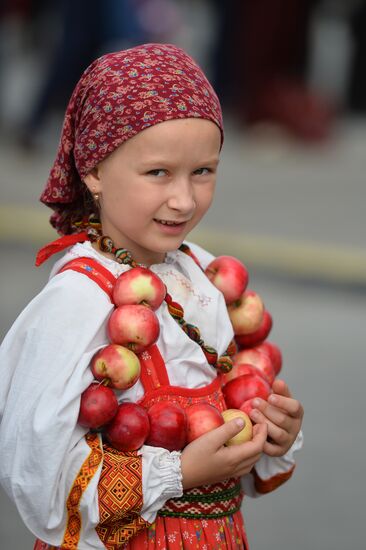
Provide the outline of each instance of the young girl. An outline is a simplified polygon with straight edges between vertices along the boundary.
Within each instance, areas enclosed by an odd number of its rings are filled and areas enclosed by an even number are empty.
[[[20,315],[1,346],[0,431],[0,480],[27,526],[37,538],[35,549],[161,548],[243,549],[249,547],[240,511],[243,493],[253,497],[274,489],[290,477],[295,466],[294,452],[301,447],[302,406],[290,393],[285,383],[276,379],[269,401],[258,399],[251,415],[255,423],[253,440],[230,448],[223,444],[242,429],[243,423],[233,420],[196,439],[179,452],[145,445],[137,451],[123,453],[106,444],[100,433],[90,432],[77,423],[81,395],[94,379],[89,365],[94,354],[109,343],[106,325],[113,308],[109,293],[117,276],[141,263],[162,278],[173,301],[181,305],[185,320],[199,328],[199,340],[184,332],[165,301],[156,312],[161,329],[157,343],[141,355],[141,377],[131,389],[116,392],[119,402],[137,402],[147,407],[160,400],[177,403],[184,408],[193,403],[209,402],[221,410],[225,409],[217,368],[234,335],[223,296],[210,282],[203,270],[213,257],[197,246],[183,242],[207,211],[213,198],[223,133],[220,103],[202,71],[186,53],[173,45],[149,44],[100,57],[84,72],[72,95],[66,114],[58,153],[41,200],[54,210],[51,221],[62,237],[39,252],[38,264],[54,253],[69,248],[53,269],[48,284]],[[207,361],[204,346],[210,346],[217,360]]]

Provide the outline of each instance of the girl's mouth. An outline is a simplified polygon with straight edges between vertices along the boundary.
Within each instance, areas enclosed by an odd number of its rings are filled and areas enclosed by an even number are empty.
[[[167,225],[172,226],[180,225],[185,222],[177,222],[166,220],[155,219],[155,221],[163,225]]]
[[[176,221],[157,219],[155,218],[154,220],[164,232],[164,233],[173,234],[177,234],[181,232],[185,227],[187,223],[187,221],[179,222],[174,222]]]

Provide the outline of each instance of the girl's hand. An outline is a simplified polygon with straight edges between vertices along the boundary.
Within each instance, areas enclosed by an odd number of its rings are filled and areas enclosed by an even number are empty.
[[[242,444],[227,447],[223,446],[228,440],[239,432],[243,427],[242,420],[235,419],[203,435],[192,442],[183,450],[181,457],[181,465],[183,480],[183,488],[187,489],[205,484],[218,482],[231,477],[239,477],[249,473],[262,454],[267,435],[267,424],[258,422],[254,427],[252,440]]]
[[[259,423],[265,422],[268,427],[268,439],[264,445],[263,452],[270,456],[276,457],[283,456],[290,448],[294,442],[300,430],[304,413],[303,408],[300,402],[292,398],[291,394],[288,387],[284,381],[280,380],[275,380],[272,387],[273,393],[268,397],[268,402],[262,399],[254,398],[252,403],[255,408],[251,411],[250,416],[254,422]]]

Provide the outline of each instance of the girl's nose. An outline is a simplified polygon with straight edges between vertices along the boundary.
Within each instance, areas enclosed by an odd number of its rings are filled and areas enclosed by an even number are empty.
[[[171,209],[187,214],[191,213],[195,210],[196,206],[193,187],[189,179],[181,178],[178,180],[176,180],[172,186],[172,191],[168,200],[168,205]]]

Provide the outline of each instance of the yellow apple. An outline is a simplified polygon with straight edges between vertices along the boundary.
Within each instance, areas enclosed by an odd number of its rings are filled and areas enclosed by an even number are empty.
[[[228,409],[222,412],[222,414],[225,422],[228,422],[236,418],[242,418],[245,423],[244,428],[236,435],[226,442],[226,446],[237,445],[252,440],[253,428],[252,423],[248,415],[242,411],[237,409]]]

